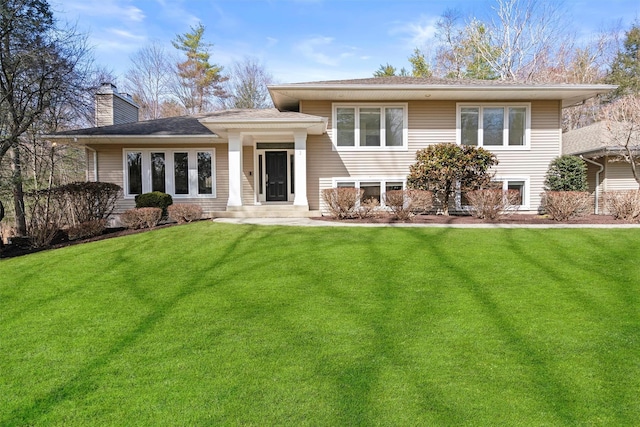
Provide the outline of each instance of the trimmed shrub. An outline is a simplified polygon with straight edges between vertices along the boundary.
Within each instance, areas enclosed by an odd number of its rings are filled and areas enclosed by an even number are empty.
[[[360,200],[364,193],[364,190],[351,187],[340,187],[327,189],[322,191],[322,197],[328,208],[331,216],[337,219],[342,219],[353,218],[357,216],[357,210]]]
[[[439,201],[445,215],[449,215],[449,199],[455,195],[458,190],[465,192],[481,188],[491,181],[492,175],[489,171],[491,167],[498,164],[498,160],[494,153],[479,147],[460,145],[453,143],[430,144],[427,148],[416,151],[416,163],[410,166],[410,172],[407,178],[407,186],[412,189],[432,190]]]
[[[591,202],[591,197],[588,192],[568,191],[546,191],[543,195],[542,201],[545,212],[552,219],[559,221],[565,221],[572,217],[584,215],[588,212]]]
[[[136,208],[141,208],[150,207],[161,208],[163,216],[167,216],[167,207],[173,204],[173,200],[171,195],[162,192],[154,191],[155,192],[146,193],[135,196]]]
[[[609,213],[615,217],[613,218],[629,221],[640,221],[640,190],[620,190],[618,191],[608,191],[604,193],[604,200],[605,206]]]
[[[490,189],[473,190],[466,193],[466,198],[471,208],[471,214],[478,218],[492,221],[498,219],[503,214],[511,213],[516,210],[519,202],[520,192],[516,190]]]
[[[160,221],[162,217],[162,209],[155,207],[146,207],[142,208],[136,208],[125,211],[120,217],[121,222],[128,228],[137,229],[155,227]]]
[[[585,162],[578,157],[569,155],[564,155],[554,159],[550,164],[547,172],[544,184],[547,191],[575,191],[582,192],[588,190],[587,175],[587,166]]]
[[[95,220],[87,221],[79,224],[75,226],[70,227],[66,230],[69,240],[74,240],[92,237],[100,235],[105,230],[107,221],[106,219],[97,219]]]
[[[198,205],[178,203],[170,205],[167,209],[169,217],[173,220],[181,224],[201,219],[203,212],[202,208]]]
[[[69,224],[81,224],[92,221],[106,219],[112,214],[118,200],[122,193],[122,188],[116,184],[104,182],[76,182],[51,189],[57,196],[65,199],[71,218],[67,219]]]
[[[386,192],[383,197],[385,205],[390,208],[395,218],[401,220],[409,220],[417,213],[425,212],[431,209],[433,205],[433,192],[424,190],[392,190]]]

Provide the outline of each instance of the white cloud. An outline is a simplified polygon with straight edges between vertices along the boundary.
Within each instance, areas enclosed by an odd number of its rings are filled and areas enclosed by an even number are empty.
[[[117,28],[110,28],[105,31],[120,38],[127,39],[130,41],[138,42],[142,42],[146,40],[146,37],[144,36],[132,33],[132,32]]]
[[[136,6],[128,5],[129,1],[117,0],[60,0],[52,3],[56,8],[66,13],[75,13],[82,16],[101,17],[116,17],[128,22],[143,22],[146,17],[145,12]]]
[[[437,30],[436,26],[438,19],[437,17],[429,17],[421,16],[419,20],[415,22],[401,23],[395,23],[389,32],[391,36],[399,35],[404,39],[408,48],[422,47],[434,39]]]
[[[270,37],[266,37],[267,41],[267,48],[269,48],[275,46],[280,41],[276,38]]]
[[[334,66],[338,66],[338,61],[336,56],[327,54],[320,51],[322,49],[326,50],[331,47],[333,40],[331,37],[315,37],[309,39],[303,40],[295,45],[294,49],[308,59],[323,65]]]

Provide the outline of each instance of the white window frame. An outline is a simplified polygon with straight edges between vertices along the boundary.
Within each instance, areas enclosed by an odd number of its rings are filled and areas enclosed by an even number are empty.
[[[123,190],[125,199],[134,199],[137,194],[129,194],[129,178],[127,157],[128,153],[142,153],[142,193],[147,193],[151,191],[151,153],[165,153],[165,187],[166,193],[171,195],[175,199],[208,198],[216,198],[216,155],[215,148],[187,148],[183,149],[149,148],[140,149],[136,148],[123,148]],[[188,153],[189,194],[175,194],[174,159],[174,153]],[[211,153],[212,190],[212,194],[198,194],[198,174],[197,153],[206,152]]]
[[[386,193],[386,189],[387,183],[398,182],[402,183],[403,190],[407,189],[406,177],[356,177],[358,178],[350,177],[336,177],[332,179],[332,188],[336,188],[339,183],[352,182],[354,183],[355,187],[359,189],[361,183],[380,183],[380,207],[385,208],[387,207],[384,203],[384,194]]]
[[[332,138],[333,151],[408,151],[408,103],[332,103]],[[381,146],[360,146],[360,108],[381,108],[381,113],[380,120],[381,124],[380,135]],[[403,112],[403,121],[402,142],[402,146],[389,146],[383,145],[386,140],[385,113],[385,108],[402,108]],[[355,113],[354,134],[354,146],[338,146],[337,113],[338,108],[354,108]]]
[[[511,175],[507,176],[494,177],[491,182],[498,182],[502,183],[502,189],[507,191],[508,187],[508,183],[511,181],[520,181],[524,182],[523,195],[522,194],[523,204],[517,206],[519,210],[529,210],[530,206],[530,176],[512,176]]]
[[[462,145],[461,114],[462,108],[474,107],[479,109],[478,126],[478,143],[477,147],[482,147],[490,151],[515,151],[530,150],[531,146],[531,102],[484,103],[457,103],[456,114],[456,144]],[[483,139],[484,134],[483,129],[483,112],[484,108],[491,108],[494,107],[504,107],[503,145],[483,145]],[[509,116],[508,112],[510,107],[518,107],[525,108],[525,137],[524,145],[509,145]]]

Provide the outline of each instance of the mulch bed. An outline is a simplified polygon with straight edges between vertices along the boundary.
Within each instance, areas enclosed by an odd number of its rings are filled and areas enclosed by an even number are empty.
[[[169,223],[159,225],[153,228],[139,229],[127,229],[122,227],[118,228],[108,228],[100,235],[85,239],[81,239],[70,241],[63,238],[56,240],[51,246],[40,248],[33,248],[19,240],[17,244],[6,245],[0,249],[0,258],[8,258],[25,255],[38,252],[45,250],[56,249],[69,246],[91,242],[103,240],[111,238],[140,233],[173,226],[178,225],[177,223]]]
[[[395,219],[390,215],[385,215],[361,219],[355,219],[337,220],[328,216],[318,217],[313,219],[324,221],[338,221],[348,223],[367,223],[384,224],[405,223],[422,224],[426,225],[431,224],[449,224],[453,225],[464,224],[501,224],[526,225],[585,224],[589,225],[610,224],[625,224],[624,221],[614,219],[611,215],[589,215],[573,218],[563,222],[559,222],[551,219],[545,216],[532,214],[515,214],[503,217],[495,221],[489,221],[476,218],[472,216],[464,215],[452,215],[448,216],[440,215],[418,215],[414,217],[409,221],[402,221]]]

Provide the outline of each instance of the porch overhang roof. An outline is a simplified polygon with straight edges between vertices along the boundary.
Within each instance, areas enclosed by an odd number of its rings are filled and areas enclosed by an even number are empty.
[[[373,79],[363,79],[361,84],[356,81],[304,83],[268,86],[275,106],[281,110],[296,111],[301,100],[328,100],[336,102],[407,101],[430,100],[475,101],[484,102],[526,100],[561,100],[563,108],[579,104],[588,99],[614,90],[617,86],[600,84],[523,84],[507,82],[481,81],[461,81],[438,80],[434,83],[407,83],[408,80],[398,80],[402,83],[382,83],[372,83]],[[418,81],[430,81],[426,79]]]
[[[327,118],[305,115],[300,115],[307,117],[291,118],[276,118],[227,120],[216,118],[210,118],[202,119],[201,123],[216,134],[222,137],[227,137],[229,132],[237,131],[241,133],[262,132],[271,132],[284,133],[293,132],[297,130],[306,130],[307,134],[312,135],[321,135],[327,132]]]

